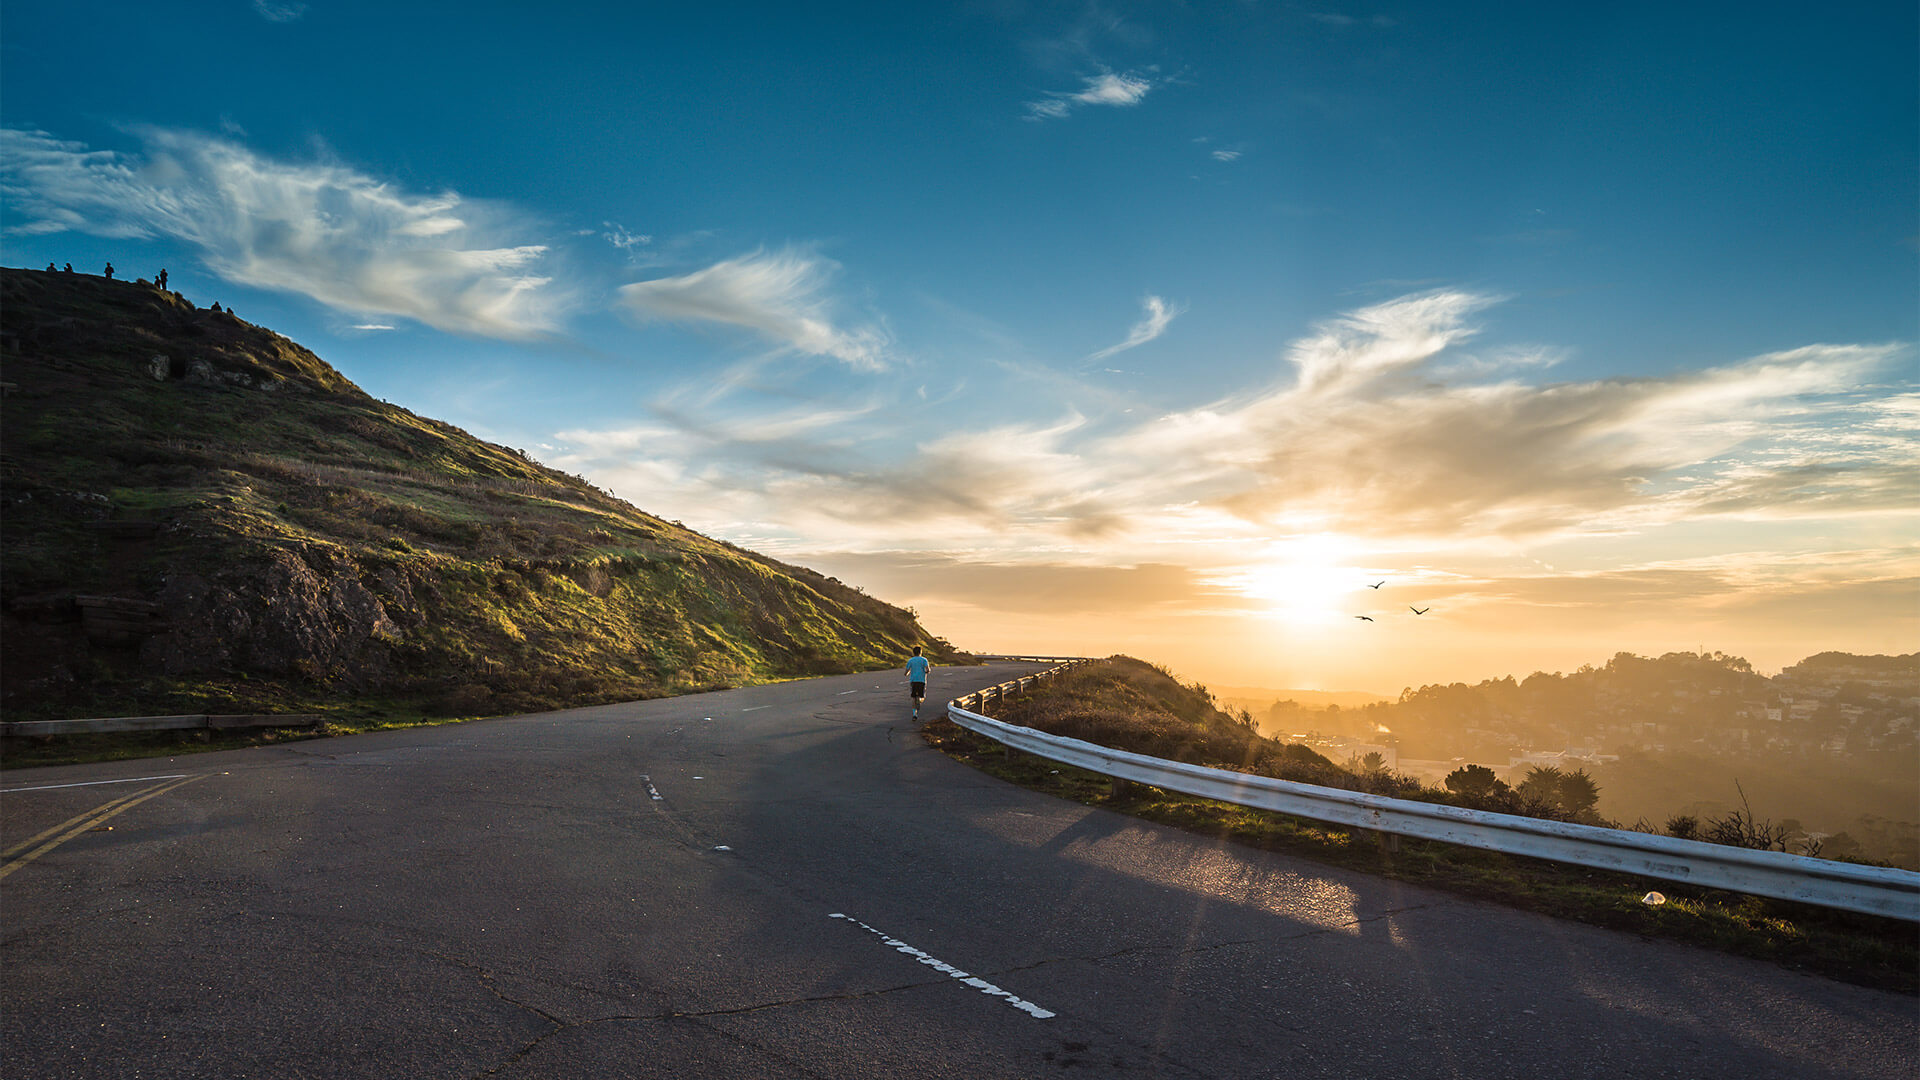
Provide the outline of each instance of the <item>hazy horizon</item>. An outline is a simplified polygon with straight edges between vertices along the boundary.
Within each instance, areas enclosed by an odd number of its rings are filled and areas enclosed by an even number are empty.
[[[1770,9],[1179,9],[1141,3],[692,9],[253,2],[212,6],[11,5],[0,11],[0,222],[8,263],[151,277],[299,340],[371,393],[588,478],[649,512],[862,586],[964,649],[1143,657],[1205,684],[1376,692],[1601,665],[1617,652],[1725,651],[1769,673],[1823,650],[1900,655],[1920,647],[1920,211],[1920,16],[1909,3],[1816,14]]]

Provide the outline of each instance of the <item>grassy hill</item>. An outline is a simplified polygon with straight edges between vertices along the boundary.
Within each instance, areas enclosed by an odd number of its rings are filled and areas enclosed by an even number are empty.
[[[314,354],[275,333],[150,285],[78,274],[0,269],[0,615],[0,703],[10,720],[168,712],[387,711],[479,715],[646,697],[782,678],[893,666],[917,642],[943,663],[957,656],[911,615],[838,581],[696,534],[505,448],[368,396]]]

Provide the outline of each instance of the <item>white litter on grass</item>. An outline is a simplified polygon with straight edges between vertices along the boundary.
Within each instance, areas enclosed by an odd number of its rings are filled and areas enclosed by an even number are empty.
[[[714,851],[730,851],[734,850],[730,846],[724,845],[718,845],[713,848]]]
[[[1659,906],[1666,903],[1666,898],[1662,893],[1655,891],[1649,891],[1642,899],[1642,903],[1651,906]]]
[[[695,776],[690,779],[697,781],[700,781],[706,779],[702,776]]]
[[[988,995],[1005,999],[1009,1005],[1028,1013],[1037,1019],[1051,1018],[1057,1014],[1018,997],[995,985],[943,962],[912,946],[845,914],[833,913],[828,918],[845,920],[881,938],[885,945],[916,959],[921,963],[975,988]]]

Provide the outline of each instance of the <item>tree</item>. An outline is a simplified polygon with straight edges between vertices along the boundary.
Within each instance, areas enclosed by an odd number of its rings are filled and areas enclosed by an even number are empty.
[[[1386,767],[1384,756],[1376,751],[1370,751],[1360,759],[1359,770],[1366,774],[1376,774],[1384,771]]]
[[[1556,766],[1530,766],[1525,777],[1515,790],[1525,799],[1559,806],[1561,802],[1561,785],[1565,775]]]
[[[1559,802],[1563,809],[1576,818],[1591,812],[1597,804],[1599,796],[1599,786],[1583,768],[1561,775],[1559,783]]]
[[[1450,790],[1463,795],[1474,797],[1484,797],[1494,792],[1502,783],[1491,768],[1480,765],[1466,765],[1447,775],[1444,780],[1445,786]]]

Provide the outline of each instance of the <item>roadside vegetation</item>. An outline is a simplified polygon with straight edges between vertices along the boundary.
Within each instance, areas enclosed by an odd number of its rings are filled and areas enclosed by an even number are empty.
[[[1920,937],[1909,923],[1407,838],[1391,842],[1380,834],[1221,803],[1113,779],[1015,751],[940,718],[925,727],[927,741],[943,752],[1000,778],[1076,801],[1256,847],[1578,921],[1750,956],[1876,988],[1920,993]],[[1584,774],[1537,771],[1516,787],[1498,781],[1490,770],[1469,767],[1455,772],[1446,789],[1427,788],[1365,760],[1339,764],[1305,747],[1262,737],[1248,716],[1223,713],[1203,687],[1183,685],[1166,670],[1132,658],[1116,657],[1051,678],[995,709],[995,719],[1119,749],[1312,784],[1501,812],[1611,825],[1592,814],[1598,791]],[[1780,832],[1747,810],[1713,822],[1675,820],[1672,832],[1752,847],[1773,846]],[[1664,895],[1664,904],[1645,903],[1650,891]]]

